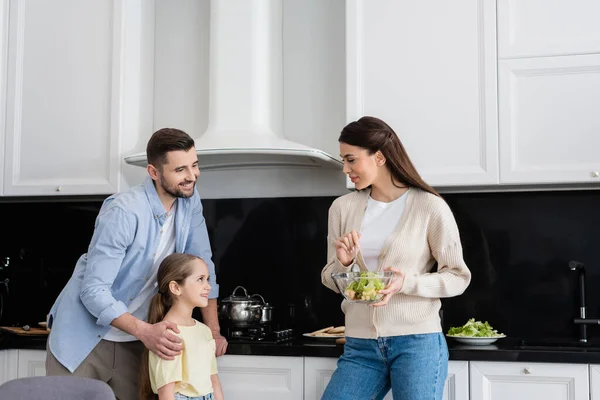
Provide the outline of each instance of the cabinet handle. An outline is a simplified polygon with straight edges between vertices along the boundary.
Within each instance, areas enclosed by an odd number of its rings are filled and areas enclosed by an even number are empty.
[[[531,368],[529,367],[525,367],[523,372],[525,373],[523,374],[531,374],[532,372]]]
[[[591,175],[593,178],[597,178],[600,177],[600,171],[593,171],[592,170]]]
[[[58,192],[62,191],[62,187],[61,186],[57,186],[55,189],[56,192]]]

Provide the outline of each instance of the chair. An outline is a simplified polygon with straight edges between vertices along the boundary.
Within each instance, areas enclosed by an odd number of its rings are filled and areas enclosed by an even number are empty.
[[[105,400],[115,400],[115,396],[111,388],[104,382],[88,378],[69,376],[42,376],[36,377],[21,378],[12,380],[0,385],[0,400]]]

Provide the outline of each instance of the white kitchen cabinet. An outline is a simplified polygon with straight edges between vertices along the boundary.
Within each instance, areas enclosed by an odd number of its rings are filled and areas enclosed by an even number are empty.
[[[13,379],[37,376],[45,376],[45,369],[46,351],[40,350],[11,349],[0,351],[0,384]]]
[[[304,400],[320,400],[323,393],[331,377],[337,366],[338,358],[318,357],[306,357],[304,360]]]
[[[218,363],[219,377],[221,381],[225,397],[230,400],[303,400],[303,357],[254,356],[224,355],[217,359]]]
[[[310,357],[306,357],[304,365],[304,400],[319,400],[321,397],[337,365],[337,358]],[[448,372],[448,377],[446,381],[443,400],[469,400],[469,385],[468,362],[464,361],[449,361]],[[393,400],[391,391],[386,396],[383,400]]]
[[[378,117],[390,124],[403,143],[410,157],[425,180],[435,186],[493,185],[498,183],[497,110],[496,0],[471,0],[456,2],[441,0],[418,2],[347,0],[347,118],[349,122],[367,114]]]
[[[466,361],[449,361],[448,370],[448,377],[445,384],[443,400],[469,400],[469,363]]]
[[[39,376],[45,376],[46,372],[45,368],[46,354],[46,350],[28,350],[20,349],[18,352],[18,361],[17,376],[18,378]]]
[[[500,59],[509,58],[596,53],[600,53],[600,25],[597,20],[600,13],[600,2],[596,0],[579,0],[559,1],[537,0],[518,1],[508,0],[498,0],[498,55]]]
[[[18,350],[14,349],[8,350],[0,350],[0,385],[10,380],[18,378]]]
[[[304,400],[320,400],[331,377],[337,366],[338,358],[314,357],[305,357],[304,374]],[[390,390],[383,400],[392,400],[392,394]]]
[[[600,111],[600,54],[563,57],[550,57],[504,60],[499,62],[500,170],[500,181],[505,184],[542,183],[552,184],[561,183],[600,183]]]
[[[522,400],[540,399],[549,400],[589,400],[588,364],[559,364],[508,362],[470,362],[470,386],[472,399],[499,399]]]
[[[590,385],[590,400],[600,400],[600,365],[589,365]]]
[[[5,140],[3,175],[4,179],[3,194],[8,196],[47,195],[111,194],[119,189],[120,173],[120,141],[124,132],[137,134],[135,122],[139,117],[141,58],[142,0],[122,0],[87,2],[75,0],[57,0],[49,2],[42,0],[4,0],[2,6],[0,46],[3,71],[1,111]]]

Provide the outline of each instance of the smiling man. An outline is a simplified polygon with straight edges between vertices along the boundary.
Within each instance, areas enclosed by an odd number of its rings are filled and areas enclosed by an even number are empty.
[[[74,375],[97,379],[109,383],[119,400],[137,399],[139,395],[139,368],[144,346],[163,359],[171,359],[182,350],[181,340],[168,329],[179,333],[176,324],[161,322],[153,325],[146,322],[150,299],[156,292],[156,275],[159,264],[167,256],[175,252],[193,254],[205,260],[209,269],[211,289],[208,307],[202,309],[203,320],[211,329],[216,342],[218,356],[225,352],[228,343],[219,333],[216,302],[218,291],[208,236],[200,199],[195,186],[200,173],[193,139],[183,131],[167,128],[154,132],[147,145],[148,169],[149,176],[143,184],[106,198],[96,220],[94,233],[87,253],[81,256],[70,279],[58,297],[49,314],[48,325],[51,329],[47,347],[46,375]]]

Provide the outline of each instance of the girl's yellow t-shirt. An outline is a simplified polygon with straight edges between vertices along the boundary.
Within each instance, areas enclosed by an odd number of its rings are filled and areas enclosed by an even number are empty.
[[[149,352],[149,369],[152,391],[157,394],[159,388],[175,381],[175,392],[190,397],[205,396],[213,391],[211,375],[217,374],[216,352],[216,346],[210,330],[207,326],[195,320],[195,326],[178,326],[180,334],[173,333],[183,339],[184,348],[181,354],[173,360],[163,360],[152,352]]]

